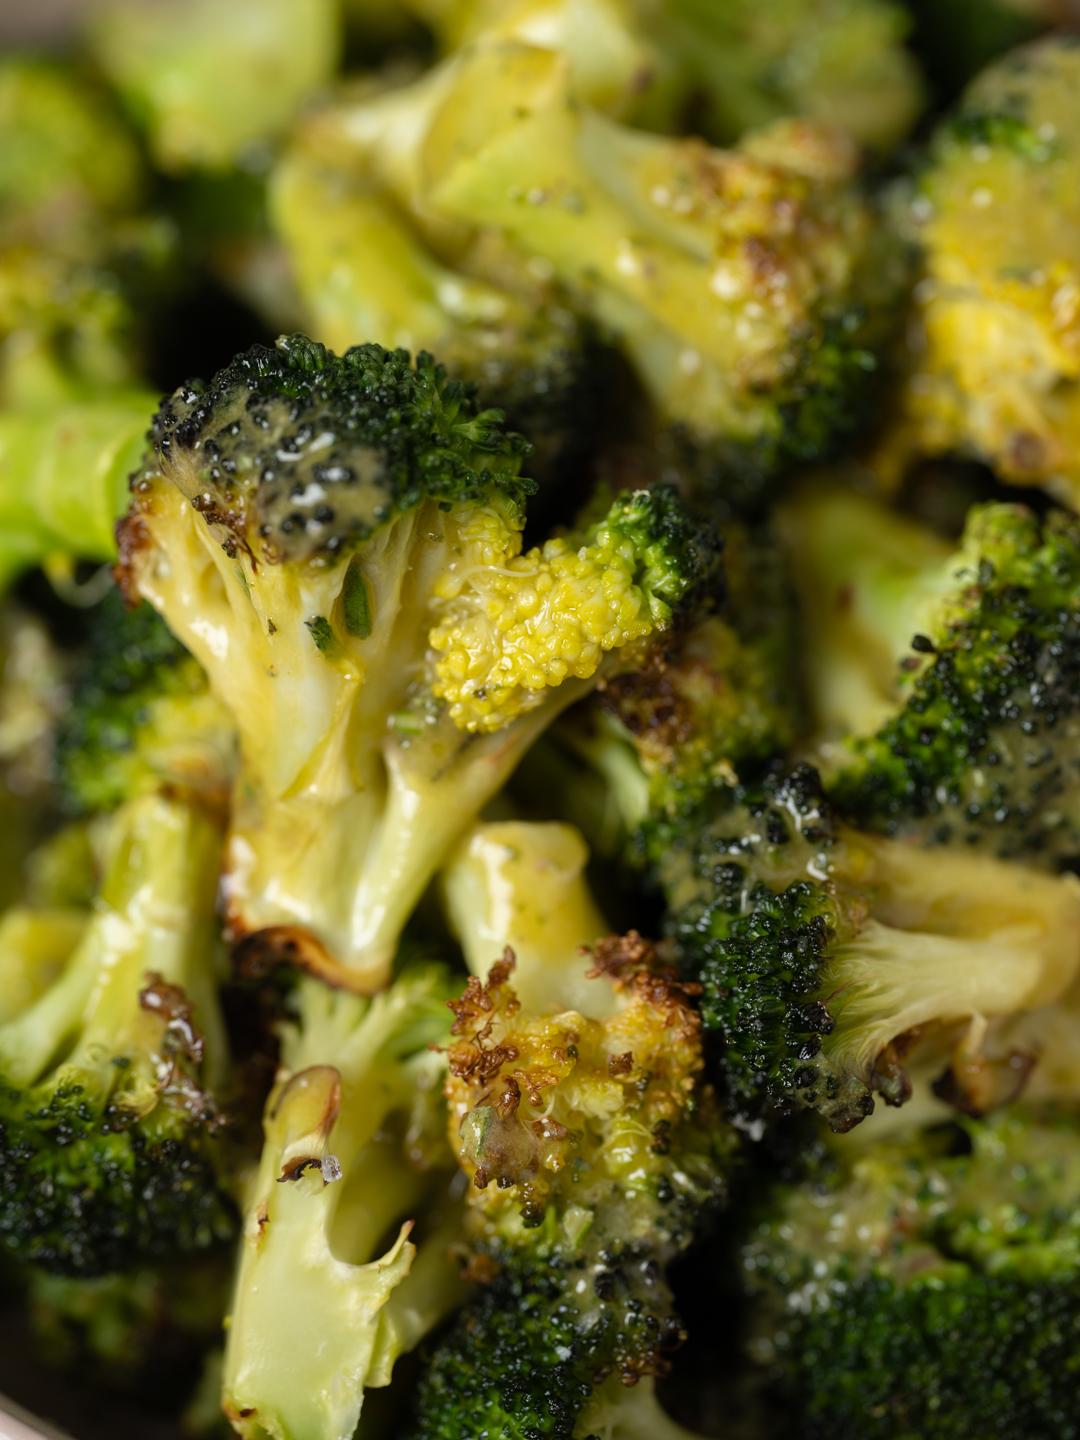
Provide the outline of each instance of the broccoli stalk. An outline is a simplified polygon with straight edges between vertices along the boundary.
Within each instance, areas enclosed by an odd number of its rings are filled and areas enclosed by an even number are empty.
[[[153,394],[133,391],[47,408],[0,412],[0,585],[56,554],[105,561],[115,556],[114,527],[126,507],[128,478],[141,461],[148,421],[157,403]]]
[[[1019,506],[992,504],[974,508],[956,550],[873,501],[842,492],[818,491],[793,502],[786,517],[801,607],[817,645],[805,647],[807,682],[817,707],[821,749],[835,802],[843,813],[868,828],[939,844],[950,839],[1052,867],[1080,852],[1080,766],[1075,759],[1080,720],[1080,522],[1061,511],[1039,517]]]
[[[905,1059],[921,1047],[944,1041],[946,1070],[940,1088],[950,1088],[949,1057],[963,1064],[970,1032],[991,1019],[1038,1009],[1068,992],[1080,966],[1080,883],[956,848],[932,850],[851,830],[839,822],[810,767],[800,767],[788,776],[714,796],[701,818],[696,843],[670,852],[662,869],[674,933],[687,969],[703,985],[702,1020],[720,1038],[727,1103],[734,1117],[753,1122],[803,1106],[820,1112],[836,1130],[848,1130],[873,1110],[875,1093],[891,1105],[904,1104],[912,1092]]]
[[[298,983],[296,1021],[284,1031],[281,1075],[267,1105],[261,1163],[249,1193],[225,1359],[225,1411],[243,1436],[347,1440],[354,1434],[367,1387],[388,1385],[395,1359],[441,1319],[459,1297],[458,1268],[450,1256],[448,1231],[456,1229],[457,1209],[446,1188],[453,1160],[446,1146],[441,1088],[446,1060],[434,1049],[448,1031],[446,978],[432,968],[412,968],[372,1000],[330,989],[307,976]],[[418,1255],[413,1218],[436,1197],[445,1212],[428,1233],[421,1218]]]
[[[167,1254],[205,1249],[229,1237],[233,1210],[217,1174],[219,1117],[211,1094],[221,1081],[225,1056],[215,990],[219,954],[214,912],[222,842],[219,825],[190,807],[153,795],[129,802],[110,821],[102,887],[83,933],[54,978],[0,1025],[0,1149],[9,1181],[0,1204],[0,1243],[20,1258],[64,1274],[99,1274]]]
[[[665,1369],[665,1354],[681,1337],[663,1269],[684,1248],[722,1192],[727,1133],[712,1123],[709,1092],[703,1085],[699,1024],[686,994],[639,935],[597,939],[588,956],[568,917],[591,928],[599,918],[584,886],[581,842],[568,827],[499,824],[478,827],[443,877],[449,911],[475,975],[454,1008],[454,1041],[448,1052],[451,1140],[471,1181],[467,1222],[483,1288],[428,1358],[412,1434],[437,1438],[467,1433],[540,1434],[565,1440],[594,1431],[634,1434],[632,1415],[645,1427],[655,1405],[651,1379]],[[491,964],[491,924],[503,921],[502,958]],[[640,1385],[636,1402],[618,1403],[616,1387]],[[547,925],[550,901],[559,903],[558,922]],[[512,988],[518,952],[522,991]]]
[[[1074,1433],[1076,1356],[1080,1337],[1077,1212],[1076,1114],[1073,1110],[1017,1107],[989,1120],[946,1125],[865,1146],[838,1148],[817,1174],[801,1186],[780,1185],[760,1207],[740,1252],[743,1282],[756,1307],[746,1349],[780,1415],[799,1415],[799,1432],[810,1440],[932,1436],[947,1440],[976,1435],[988,1440]]]
[[[413,368],[405,354],[362,345],[337,358],[309,341],[294,339],[244,355],[207,386],[185,388],[164,405],[154,425],[154,452],[133,484],[133,505],[122,534],[122,579],[128,593],[147,596],[206,670],[211,688],[235,718],[243,750],[229,858],[228,903],[236,932],[271,930],[290,957],[358,990],[383,985],[402,926],[451,845],[550,721],[610,669],[624,647],[637,649],[670,624],[674,608],[712,564],[707,540],[665,489],[621,497],[601,520],[579,535],[521,553],[521,438],[502,432],[495,412],[476,413],[468,393],[424,354]]]
[[[745,471],[767,476],[785,461],[810,459],[827,451],[859,412],[854,397],[875,370],[875,349],[888,329],[901,278],[894,247],[853,184],[854,150],[842,136],[801,122],[756,135],[736,151],[718,151],[693,138],[666,139],[631,130],[573,101],[566,62],[555,53],[509,45],[475,57],[498,115],[482,116],[452,87],[430,121],[427,143],[419,146],[429,208],[462,224],[488,229],[551,269],[579,309],[611,336],[632,363],[663,425],[673,428],[699,479],[721,491]],[[471,95],[478,79],[463,60],[455,86]],[[502,116],[502,95],[514,100]]]

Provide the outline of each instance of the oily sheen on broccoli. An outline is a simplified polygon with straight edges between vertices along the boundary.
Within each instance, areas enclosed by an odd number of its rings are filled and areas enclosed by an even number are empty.
[[[945,1072],[970,1028],[1048,1004],[1067,993],[1080,963],[1077,927],[1080,887],[1074,876],[1055,876],[958,847],[930,849],[852,829],[832,809],[815,770],[804,765],[763,782],[715,793],[681,844],[673,844],[661,866],[672,931],[688,973],[703,985],[702,1021],[718,1038],[727,1105],[734,1117],[752,1121],[803,1108],[817,1111],[839,1132],[852,1128],[873,1111],[875,1094],[890,1106],[906,1103],[912,1088],[904,1063],[921,1045],[940,1045]]]
[[[804,670],[817,714],[821,751],[833,800],[844,814],[861,826],[934,844],[957,843],[1051,868],[1080,852],[1080,521],[1054,508],[1039,516],[1021,505],[991,504],[973,507],[956,548],[869,498],[816,487],[792,503],[785,522],[806,632]]]
[[[586,530],[522,553],[523,501],[531,486],[519,473],[525,444],[424,353],[416,359],[366,344],[338,356],[303,338],[244,354],[209,383],[184,387],[161,408],[121,537],[123,587],[150,600],[201,665],[239,729],[242,756],[230,845],[227,899],[235,932],[275,931],[291,957],[360,990],[382,985],[402,926],[450,846],[556,714],[671,623],[676,607],[708,574],[714,551],[708,535],[664,488],[622,496]]]
[[[215,906],[221,851],[220,826],[194,808],[149,794],[123,805],[109,821],[101,889],[75,948],[63,934],[59,968],[51,965],[48,983],[31,986],[23,1005],[0,1024],[0,1158],[8,1181],[0,1198],[0,1245],[19,1258],[63,1275],[100,1275],[144,1260],[207,1249],[226,1240],[233,1231],[233,1209],[222,1174],[220,1118],[213,1096],[226,1060],[215,990],[219,961]],[[0,954],[0,965],[25,974],[26,943]],[[50,964],[49,946],[36,948],[37,964]]]
[[[481,826],[468,838],[443,879],[451,918],[474,976],[454,1008],[454,1037],[448,1053],[451,1141],[470,1180],[467,1225],[480,1290],[428,1356],[411,1434],[426,1437],[487,1434],[513,1436],[682,1435],[659,1407],[652,1385],[681,1334],[664,1271],[685,1248],[723,1194],[730,1140],[715,1118],[703,1078],[699,1023],[688,995],[639,935],[601,938],[586,949],[553,914],[590,927],[599,919],[583,880],[584,846],[569,826],[508,823]],[[499,924],[505,948],[493,964],[490,935]]]
[[[1019,1106],[984,1121],[968,1121],[842,1150],[809,1183],[776,1187],[741,1251],[741,1276],[757,1307],[749,1345],[781,1414],[797,1414],[807,1440],[853,1440],[857,1437],[1005,1440],[1031,1440],[1080,1434],[1075,1403],[1080,1337],[1080,1274],[1078,1270],[1076,1114],[1074,1110]]]

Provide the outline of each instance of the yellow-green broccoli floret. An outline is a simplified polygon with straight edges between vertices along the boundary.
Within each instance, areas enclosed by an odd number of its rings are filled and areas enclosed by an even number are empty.
[[[888,475],[918,456],[954,453],[984,461],[1008,483],[1043,486],[1075,508],[1080,501],[1080,175],[1080,46],[1067,37],[1046,40],[1005,57],[975,80],[955,113],[940,125],[906,207],[910,229],[921,247],[923,271],[900,364],[906,370],[895,428],[883,444],[881,463]]]

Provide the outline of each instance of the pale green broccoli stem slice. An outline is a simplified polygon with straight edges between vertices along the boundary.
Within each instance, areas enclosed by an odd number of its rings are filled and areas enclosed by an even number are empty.
[[[609,1378],[594,1391],[577,1422],[574,1431],[575,1440],[601,1436],[606,1440],[705,1440],[700,1434],[685,1427],[666,1412],[658,1399],[655,1380],[650,1376],[643,1377],[634,1386],[627,1386],[619,1375]]]
[[[912,654],[912,638],[932,630],[939,603],[956,585],[956,568],[949,563],[955,550],[929,529],[854,491],[809,487],[779,509],[779,531],[789,558],[804,630],[804,679],[815,719],[823,738],[872,733],[896,711],[898,666],[905,655]]]
[[[43,409],[5,411],[0,417],[0,581],[58,554],[105,562],[116,555],[115,525],[127,506],[129,477],[138,467],[145,444],[146,431],[157,402],[153,393],[135,391]]]
[[[299,983],[297,1024],[283,1038],[283,1073],[267,1105],[262,1161],[249,1198],[225,1358],[224,1405],[238,1434],[277,1440],[351,1440],[360,1416],[366,1387],[388,1385],[395,1360],[456,1304],[460,1291],[449,1245],[456,1212],[452,1203],[416,1253],[413,1218],[434,1190],[440,1190],[451,1166],[442,1107],[432,1109],[438,1137],[410,1135],[409,1116],[419,1090],[439,1094],[445,1061],[433,1048],[448,1033],[447,990],[438,970],[406,971],[389,990],[369,1001],[306,978]],[[431,1169],[412,1163],[409,1146],[436,1140],[444,1147]]]
[[[306,98],[333,77],[340,48],[340,15],[335,0],[232,0],[224,7],[215,0],[167,0],[149,7],[132,0],[112,0],[95,11],[87,36],[92,54],[146,132],[155,161],[167,174],[198,170],[227,170],[249,158],[258,147],[275,139],[286,127]]]
[[[571,825],[511,821],[479,824],[465,837],[441,876],[442,896],[452,930],[462,946],[470,972],[483,980],[508,947],[516,957],[512,985],[523,1005],[532,1013],[557,1013],[569,1009],[599,1020],[613,1013],[613,991],[587,975],[592,963],[585,949],[610,931],[590,892],[585,875],[589,852],[580,834]]]

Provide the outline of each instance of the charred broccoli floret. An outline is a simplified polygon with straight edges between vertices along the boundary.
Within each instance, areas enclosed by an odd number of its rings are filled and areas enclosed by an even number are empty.
[[[146,133],[157,165],[169,174],[195,169],[224,170],[246,160],[261,145],[278,137],[308,95],[329,80],[339,57],[340,17],[333,0],[234,0],[224,9],[213,0],[199,0],[194,4],[173,0],[150,7],[126,0],[113,0],[95,9],[87,34],[91,53]]]
[[[309,333],[338,352],[362,340],[436,354],[452,376],[475,383],[480,403],[502,409],[508,424],[534,440],[530,469],[543,482],[556,479],[591,447],[600,386],[601,354],[558,294],[516,268],[510,276],[480,275],[467,256],[455,261],[440,259],[417,216],[406,211],[377,175],[380,127],[365,135],[363,101],[316,116],[274,170],[270,195],[272,219],[287,256]],[[356,139],[338,152],[320,138],[341,127]]]
[[[757,1310],[749,1346],[781,1414],[799,1415],[799,1433],[811,1440],[861,1440],[865,1437],[998,1440],[1076,1435],[1076,1357],[1080,1343],[1080,1278],[1077,1217],[1080,1188],[1074,1111],[1018,1108],[988,1120],[947,1125],[908,1137],[840,1150],[813,1183],[778,1189],[742,1250],[742,1276]]]
[[[1067,512],[1051,510],[1041,517],[1018,505],[988,504],[972,510],[957,549],[925,529],[854,493],[810,488],[787,512],[791,557],[806,625],[805,671],[818,716],[832,797],[842,812],[861,826],[931,843],[958,842],[1052,866],[1080,852],[1080,522]]]
[[[223,810],[228,801],[234,762],[235,737],[230,719],[208,690],[205,674],[148,604],[128,609],[117,592],[111,590],[94,615],[90,637],[79,659],[68,706],[59,723],[57,765],[68,808],[79,813],[111,810],[144,789],[161,789],[198,796],[203,804]]]
[[[1066,994],[1078,973],[1080,882],[956,848],[930,849],[849,829],[836,817],[812,768],[801,765],[787,776],[713,795],[700,818],[696,844],[671,847],[661,867],[673,933],[687,971],[703,985],[703,1024],[718,1037],[727,1104],[734,1117],[752,1122],[804,1107],[819,1112],[838,1131],[848,1130],[873,1110],[875,1093],[890,1105],[902,1105],[912,1093],[904,1062],[911,1053],[941,1053],[940,1091],[956,1090],[963,1079],[952,1072],[988,1020],[1040,1008]]]
[[[16,1013],[8,1013],[0,1026],[0,1153],[7,1180],[0,1201],[0,1244],[16,1257],[57,1273],[88,1276],[106,1273],[147,1260],[207,1249],[227,1238],[233,1229],[232,1205],[219,1174],[220,1116],[213,1098],[226,1060],[216,997],[219,952],[215,908],[221,849],[220,826],[192,808],[152,794],[128,803],[110,819],[101,889],[74,948],[70,922],[51,936],[63,945],[47,984],[39,979],[49,948],[38,948],[34,964],[39,976]],[[25,976],[28,950],[26,944],[0,952],[0,967]]]
[[[369,1000],[304,977],[294,994],[294,1015],[283,1031],[281,1073],[266,1107],[262,1158],[247,1200],[242,1250],[228,1330],[224,1378],[224,1407],[237,1433],[255,1440],[351,1440],[367,1388],[389,1385],[395,1360],[439,1322],[460,1297],[459,1267],[450,1252],[459,1222],[459,1205],[448,1185],[454,1162],[445,1138],[444,1056],[437,1047],[448,1037],[448,976],[428,965],[406,968],[387,991]]]
[[[708,538],[665,489],[623,496],[588,530],[522,553],[523,499],[531,485],[518,474],[525,442],[501,428],[497,412],[476,412],[470,393],[423,353],[413,367],[406,354],[367,344],[336,357],[311,341],[296,338],[251,351],[206,384],[183,387],[161,409],[121,539],[125,589],[149,598],[206,670],[211,688],[236,720],[242,753],[227,879],[232,926],[240,933],[269,929],[295,959],[360,990],[383,984],[401,928],[451,845],[553,717],[618,662],[667,628],[680,601],[707,573],[713,557]]]
[[[435,213],[495,234],[547,268],[566,287],[575,306],[615,342],[636,372],[683,467],[706,491],[769,475],[786,462],[815,458],[851,429],[860,415],[858,396],[875,373],[877,349],[889,330],[903,269],[898,248],[854,184],[855,150],[843,135],[805,122],[785,122],[747,138],[737,150],[717,151],[696,138],[660,138],[629,129],[575,102],[566,59],[551,51],[508,45],[476,57],[477,77],[465,64],[426,124],[424,196]],[[466,102],[482,78],[492,98],[487,116]]]
[[[918,71],[904,44],[911,23],[903,5],[887,0],[769,0],[765,5],[746,0],[637,0],[653,31],[698,90],[706,131],[712,139],[727,143],[749,130],[792,115],[833,124],[871,151],[886,151],[905,138],[918,116],[923,96]]]
[[[681,1334],[663,1271],[685,1249],[724,1189],[722,1161],[731,1145],[710,1115],[697,1018],[687,994],[639,935],[597,939],[590,950],[569,941],[572,922],[544,928],[552,900],[558,916],[592,927],[597,917],[582,880],[583,848],[568,827],[507,824],[479,827],[445,876],[452,921],[459,931],[473,977],[454,1008],[454,1038],[448,1053],[451,1140],[470,1179],[467,1223],[482,1288],[428,1358],[412,1433],[418,1436],[495,1435],[681,1434],[658,1407],[651,1386]],[[505,950],[493,965],[492,932],[497,925]]]
[[[901,364],[905,371],[895,428],[886,438],[879,461],[888,475],[920,455],[958,454],[986,462],[1008,483],[1044,486],[1075,508],[1080,500],[1080,304],[1076,279],[1080,271],[1080,152],[1076,140],[1080,110],[1080,45],[1073,36],[1044,40],[1006,57],[976,79],[956,112],[941,124],[907,206],[913,232],[921,246],[923,270]]]

